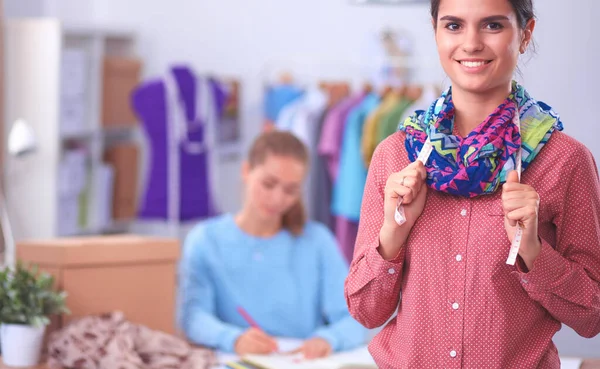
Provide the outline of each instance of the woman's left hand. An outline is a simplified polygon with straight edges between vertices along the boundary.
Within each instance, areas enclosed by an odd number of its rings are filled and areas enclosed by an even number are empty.
[[[328,341],[322,338],[315,337],[307,340],[302,344],[302,346],[295,350],[294,353],[302,353],[306,359],[313,359],[322,358],[328,356],[332,353],[332,348]]]
[[[503,186],[502,202],[505,218],[505,227],[509,241],[512,243],[515,236],[517,223],[523,228],[523,235],[519,251],[519,254],[530,271],[533,267],[533,263],[541,251],[541,243],[538,236],[538,216],[540,199],[538,194],[533,187],[519,183],[519,177],[517,171],[511,171],[508,176],[506,182]]]

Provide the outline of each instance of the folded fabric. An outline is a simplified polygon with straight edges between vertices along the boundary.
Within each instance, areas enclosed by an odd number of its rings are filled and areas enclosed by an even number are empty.
[[[207,369],[216,364],[216,358],[211,350],[191,347],[186,341],[162,332],[152,330],[144,326],[131,323],[127,321],[122,313],[114,312],[106,315],[85,317],[78,320],[51,335],[48,350],[49,359],[47,364],[52,368],[99,369]]]

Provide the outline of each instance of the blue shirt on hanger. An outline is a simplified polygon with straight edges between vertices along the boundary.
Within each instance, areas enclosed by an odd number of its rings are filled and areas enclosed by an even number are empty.
[[[360,214],[363,193],[366,182],[368,169],[365,164],[361,154],[361,139],[363,131],[363,126],[367,116],[380,104],[380,96],[374,93],[371,93],[365,97],[359,105],[349,112],[343,134],[342,147],[340,157],[338,176],[333,188],[331,210],[334,215],[341,216],[354,222],[358,222]]]
[[[348,350],[365,343],[367,331],[349,315],[344,296],[344,284],[348,271],[348,266],[342,256],[330,231],[320,223],[308,222],[302,235],[296,236],[284,230],[269,238],[251,236],[238,227],[232,215],[226,214],[202,223],[194,228],[187,236],[180,265],[178,315],[179,325],[190,340],[196,343],[232,353],[236,339],[250,326],[236,309],[241,306],[265,332],[272,336],[305,339],[317,336],[326,339],[335,351]]]
[[[289,84],[281,84],[279,85],[269,86],[266,92],[264,104],[265,114],[266,118],[274,122],[276,121],[280,112],[284,107],[293,102],[302,96],[304,92],[300,87]]]

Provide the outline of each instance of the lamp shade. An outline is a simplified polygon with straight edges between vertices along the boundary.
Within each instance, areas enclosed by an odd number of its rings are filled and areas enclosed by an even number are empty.
[[[9,133],[7,142],[8,152],[10,156],[21,156],[35,150],[37,147],[37,142],[33,128],[23,119],[18,119],[13,125]]]

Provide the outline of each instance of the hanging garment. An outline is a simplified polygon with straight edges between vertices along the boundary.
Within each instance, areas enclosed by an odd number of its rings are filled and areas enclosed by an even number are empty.
[[[375,148],[373,148],[373,152],[377,145],[390,135],[396,132],[401,121],[400,120],[404,113],[414,102],[404,96],[390,111],[381,118],[377,128],[376,143]],[[370,153],[370,157],[367,158],[369,164],[373,153]]]
[[[179,219],[183,221],[208,217],[216,213],[211,194],[209,182],[210,172],[208,164],[208,144],[205,136],[206,122],[200,119],[200,97],[197,79],[189,67],[172,67],[171,75],[159,80],[147,81],[133,92],[133,106],[141,120],[148,139],[149,146],[148,173],[145,185],[146,190],[139,211],[140,218],[149,219],[169,219],[169,176],[178,172],[179,190]],[[176,145],[177,161],[173,164],[178,166],[178,171],[172,171],[169,161],[169,140]]]
[[[307,200],[312,201],[313,207],[314,220],[325,224],[330,230],[335,231],[334,218],[330,211],[331,195],[333,182],[328,172],[327,161],[319,152],[318,147],[320,143],[326,118],[329,112],[336,107],[347,98],[350,92],[350,86],[346,83],[326,83],[324,86],[328,99],[327,107],[323,111],[317,121],[317,125],[314,134],[310,141],[315,144],[311,153],[311,163],[310,167],[312,182],[311,186],[313,196]]]
[[[351,111],[348,115],[343,137],[340,161],[339,173],[334,185],[332,203],[332,211],[334,215],[341,215],[352,221],[358,222],[360,215],[361,202],[367,175],[367,167],[362,159],[360,149],[363,126],[367,116],[379,106],[380,102],[380,97],[376,94],[370,94],[362,101],[360,105]]]
[[[423,90],[420,96],[410,107],[405,110],[398,123],[404,122],[407,118],[411,116],[415,111],[422,110],[427,110],[431,104],[431,102],[436,100],[440,95],[441,91],[440,91],[434,86],[430,84],[423,86]]]
[[[314,159],[312,155],[316,155],[316,139],[319,121],[327,105],[328,97],[322,89],[315,87],[308,89],[304,95],[281,110],[276,123],[276,128],[280,130],[290,131],[305,144],[311,157],[311,163]],[[314,220],[316,216],[314,204],[312,200],[315,196],[317,189],[313,187],[316,183],[313,177],[316,173],[311,169],[308,174],[305,182],[304,189],[305,198],[309,201],[305,202],[307,214],[309,218]]]
[[[336,216],[334,222],[335,232],[335,236],[339,247],[347,262],[351,263],[353,258],[354,248],[358,231],[358,222],[349,220],[343,216]]]
[[[315,221],[325,224],[330,230],[334,230],[334,219],[330,209],[332,187],[333,183],[327,169],[327,161],[319,154],[317,150],[313,149],[311,153],[311,160],[310,167],[312,182],[311,184],[312,196],[313,197],[306,199],[312,203],[313,212]],[[328,110],[324,110],[319,118],[315,131],[315,135],[312,141],[318,143],[320,140],[323,127]]]
[[[343,100],[342,102],[328,111],[325,118],[318,143],[318,152],[326,160],[327,164],[328,172],[333,183],[338,174],[340,154],[342,150],[343,132],[344,132],[348,114],[362,102],[365,97],[365,93],[361,93]]]
[[[273,85],[267,87],[265,95],[264,107],[265,123],[267,127],[275,124],[279,117],[280,111],[291,103],[300,98],[305,93],[302,89],[292,84],[284,83],[282,84]]]
[[[361,138],[360,148],[362,153],[362,159],[366,167],[367,167],[378,143],[378,135],[379,127],[382,118],[394,109],[394,107],[398,105],[401,100],[401,95],[396,91],[390,91],[383,99],[380,105],[370,113],[367,117],[363,127]]]
[[[342,149],[343,137],[349,113],[361,104],[365,97],[365,93],[361,93],[343,100],[343,101],[328,111],[322,126],[318,146],[318,151],[326,166],[327,172],[332,184],[334,183],[338,175],[339,164],[339,160]],[[327,202],[327,211],[333,218],[333,226],[338,246],[349,263],[351,259],[358,225],[341,216],[332,215],[331,204],[333,197],[333,185],[330,190],[330,198]]]

